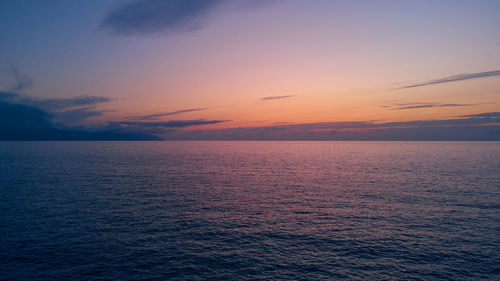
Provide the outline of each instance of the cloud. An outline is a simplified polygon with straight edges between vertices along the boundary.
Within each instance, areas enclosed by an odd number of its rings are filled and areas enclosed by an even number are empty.
[[[53,98],[49,99],[35,98],[29,96],[11,92],[0,92],[0,101],[1,101],[13,104],[19,104],[38,108],[48,112],[52,115],[55,116],[57,121],[66,124],[74,124],[79,123],[90,117],[102,115],[107,110],[97,110],[93,109],[93,106],[111,101],[110,98],[98,96],[81,96],[70,98],[63,98],[57,99]]]
[[[111,99],[106,97],[96,96],[78,96],[71,98],[49,99],[30,99],[31,104],[42,108],[48,110],[61,110],[70,108],[74,107],[85,106],[91,106],[111,101]]]
[[[68,127],[56,127],[52,122],[52,115],[49,113],[39,108],[20,104],[12,104],[0,101],[0,140],[161,140],[158,137],[140,132],[122,132],[115,130],[104,130],[102,129],[93,131]]]
[[[105,110],[95,110],[93,107],[97,105],[111,101],[110,98],[99,96],[80,96],[68,98],[37,98],[22,94],[17,92],[32,86],[32,80],[26,75],[21,73],[14,65],[10,65],[8,72],[14,76],[15,80],[15,84],[12,88],[12,91],[0,91],[0,102],[6,102],[4,103],[23,105],[45,111],[56,121],[65,124],[77,124],[93,116],[99,116],[106,112]]]
[[[403,122],[393,122],[378,124],[373,128],[380,127],[435,127],[458,126],[470,126],[491,124],[495,124],[500,122],[500,117],[482,118],[474,118],[469,118],[448,119],[440,120],[423,120]]]
[[[270,0],[170,0],[134,0],[116,6],[110,10],[100,24],[100,29],[107,31],[115,35],[134,35],[149,34],[164,31],[174,32],[175,33],[186,32],[202,28],[211,12],[223,4],[236,4],[235,8],[244,9],[249,9],[261,7],[273,1]]]
[[[132,120],[136,120],[143,121],[156,119],[160,117],[162,117],[180,114],[185,113],[199,111],[206,110],[209,108],[195,108],[193,109],[187,109],[175,111],[171,112],[154,114],[141,116],[138,116],[128,117]]]
[[[282,96],[269,96],[261,98],[261,100],[265,100],[263,101],[269,100],[273,100],[282,99],[294,97],[293,95],[284,95]]]
[[[445,103],[409,103],[407,104],[386,105],[384,105],[380,107],[387,108],[391,108],[391,110],[405,110],[414,109],[429,108],[433,108],[454,107],[459,107],[474,106],[477,104],[465,104]]]
[[[56,122],[67,124],[78,124],[87,119],[91,117],[104,115],[102,114],[106,112],[110,112],[110,110],[96,110],[92,107],[85,107],[81,108],[73,109],[52,113]]]
[[[51,115],[44,111],[39,108],[16,104],[11,104],[0,101],[0,127],[3,135],[7,129],[12,130],[30,129],[49,128],[51,127],[50,119]]]
[[[420,87],[438,84],[456,82],[460,81],[467,80],[482,78],[497,76],[500,76],[500,70],[497,70],[493,71],[475,73],[471,73],[461,74],[443,78],[437,79],[409,85],[397,88],[398,89],[403,89]]]
[[[463,117],[480,118],[500,118],[500,112],[491,112],[490,113],[486,113],[476,114],[460,116]]]
[[[47,99],[39,98],[34,98],[29,96],[11,92],[0,92],[0,101],[23,104],[25,105],[39,107],[45,110],[51,111],[52,110],[62,110],[74,107],[95,105],[111,101],[111,99],[106,97],[96,96],[79,96],[71,98],[51,98]]]
[[[33,84],[32,79],[27,75],[20,72],[14,65],[10,65],[10,73],[14,76],[15,82],[11,89],[13,91],[21,91],[32,86]]]
[[[202,125],[214,124],[228,122],[231,120],[208,120],[201,119],[197,120],[176,120],[161,122],[126,122],[128,121],[120,122],[114,122],[110,125],[117,126],[135,127],[144,128],[182,128],[191,126]]]
[[[0,91],[0,101],[7,104],[22,105],[27,106],[27,108],[36,108],[45,112],[51,116],[55,121],[66,125],[77,124],[93,116],[100,116],[107,110],[95,110],[93,107],[97,105],[111,101],[110,98],[99,96],[80,96],[68,98],[38,98],[18,93],[20,91],[32,86],[32,81],[30,77],[20,72],[13,64],[7,66],[5,70],[14,77],[15,83],[13,87],[11,87],[11,91]]]
[[[180,130],[169,130],[164,132],[163,137],[170,140],[500,140],[500,113],[484,113],[478,116],[488,116],[481,118],[474,117],[438,120],[420,120],[405,122],[391,122],[379,123],[362,121],[358,122],[333,122],[281,125],[259,127],[195,130],[184,131]]]
[[[117,6],[109,12],[101,23],[101,28],[109,31],[113,34],[120,35],[145,34],[166,30],[178,32],[187,31],[200,28],[201,24],[200,20],[208,14],[213,9],[226,0],[167,0],[135,0],[130,2]]]

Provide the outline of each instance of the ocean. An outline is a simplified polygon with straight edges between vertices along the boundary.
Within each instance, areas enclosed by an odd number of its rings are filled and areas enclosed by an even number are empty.
[[[353,280],[500,280],[500,142],[0,142],[0,280]]]

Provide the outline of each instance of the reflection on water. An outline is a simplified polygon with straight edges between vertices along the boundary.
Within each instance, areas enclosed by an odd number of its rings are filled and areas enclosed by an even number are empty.
[[[433,142],[104,142],[0,142],[0,279],[26,280],[89,279],[155,280],[174,279],[202,280],[291,279],[438,279],[467,280],[500,278],[500,143]]]

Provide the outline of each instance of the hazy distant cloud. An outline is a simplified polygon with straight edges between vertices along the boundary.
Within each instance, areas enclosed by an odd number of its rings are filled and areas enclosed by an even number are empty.
[[[486,118],[475,118],[477,117],[437,120],[420,120],[405,122],[393,122],[379,123],[363,121],[357,122],[333,122],[315,123],[238,128],[195,130],[167,130],[162,135],[165,139],[176,140],[500,140],[500,113],[483,113],[479,116],[493,116]]]
[[[380,107],[387,108],[391,108],[391,110],[405,110],[414,109],[429,108],[433,108],[454,107],[459,107],[474,106],[477,104],[465,104],[445,103],[408,103],[406,104],[385,105],[384,105]]]
[[[433,127],[456,126],[461,126],[482,125],[500,123],[500,117],[493,116],[489,118],[477,118],[477,115],[476,118],[472,117],[454,119],[434,120],[422,120],[403,122],[391,122],[379,124],[376,124],[375,127],[405,127],[409,126],[418,127]],[[484,113],[487,114],[493,114],[491,113]]]
[[[225,122],[229,122],[231,120],[208,120],[201,119],[197,120],[176,120],[160,122],[127,122],[129,121],[121,122],[114,122],[110,125],[117,126],[137,127],[144,128],[181,128],[198,125],[204,125],[221,123]]]
[[[491,112],[490,113],[486,113],[476,114],[460,116],[463,117],[482,118],[500,118],[500,112]]]
[[[402,89],[413,88],[432,85],[444,83],[456,82],[458,81],[474,79],[481,78],[496,76],[500,76],[500,70],[496,70],[494,71],[483,72],[475,73],[471,73],[461,74],[443,78],[423,82],[409,85],[397,88],[398,89]]]
[[[239,4],[238,8],[243,9],[261,6],[266,3],[271,2],[270,0],[166,0],[134,0],[119,5],[110,10],[100,25],[101,29],[106,30],[116,35],[148,34],[162,31],[183,32],[199,29],[203,26],[205,18],[216,8],[224,3]]]
[[[185,113],[199,111],[206,110],[209,108],[195,108],[193,109],[187,109],[170,112],[164,113],[150,114],[152,115],[136,116],[130,117],[131,120],[137,120],[141,121],[150,120],[156,119],[162,117],[174,115]]]
[[[294,97],[293,95],[285,95],[281,96],[269,96],[261,98],[261,100],[273,100],[282,99]]]

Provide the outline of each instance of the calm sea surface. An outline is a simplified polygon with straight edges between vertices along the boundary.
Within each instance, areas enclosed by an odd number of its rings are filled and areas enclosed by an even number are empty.
[[[312,280],[316,279],[389,280],[500,280],[500,142],[473,142],[0,142],[0,280],[166,280]]]

